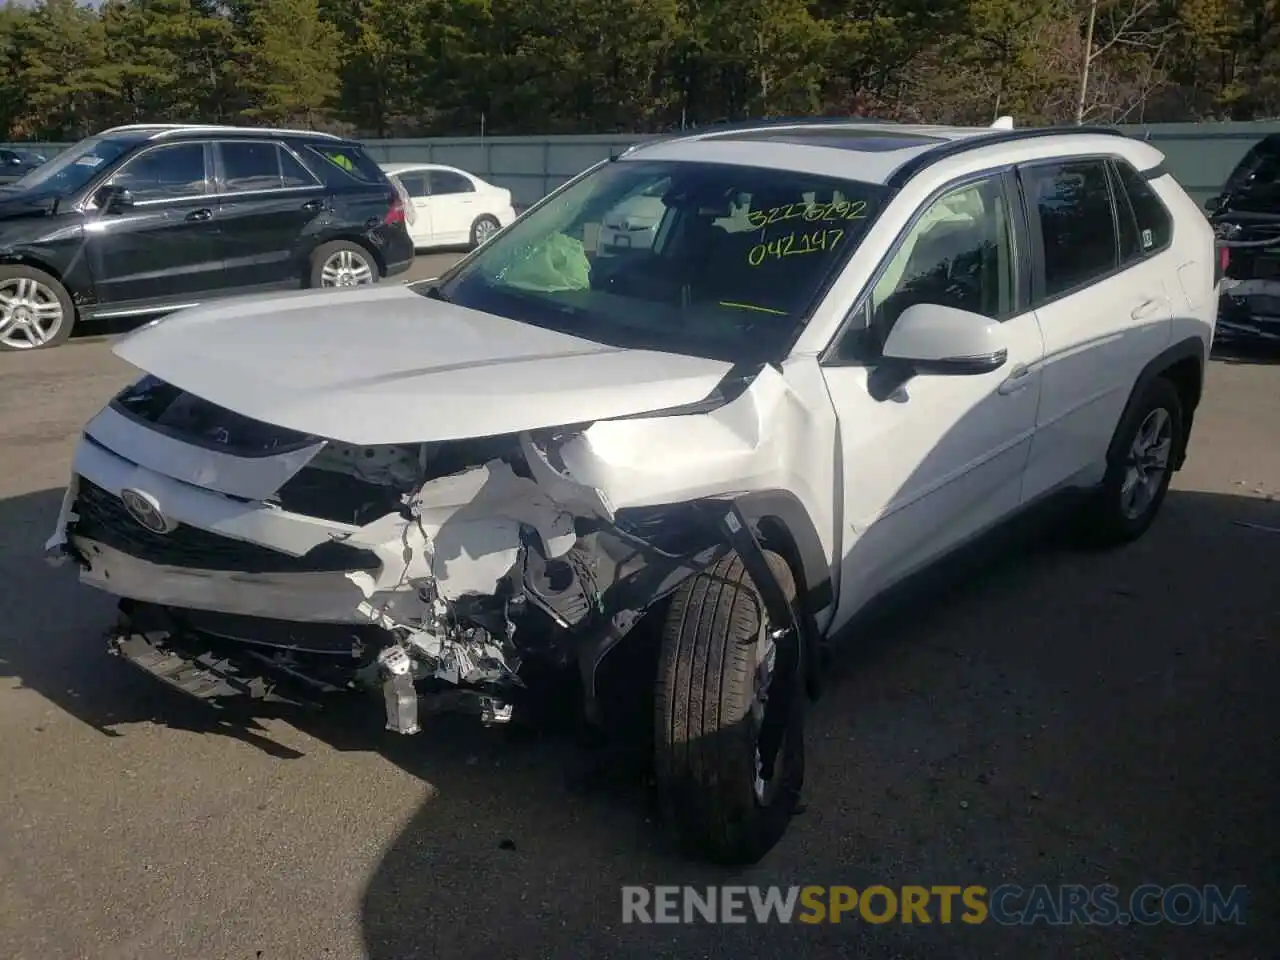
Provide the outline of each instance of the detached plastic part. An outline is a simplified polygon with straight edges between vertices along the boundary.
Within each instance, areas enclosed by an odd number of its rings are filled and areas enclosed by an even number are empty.
[[[996,118],[994,122],[990,125],[990,128],[1002,130],[1014,130],[1014,120],[1012,116],[1007,115],[1003,115]]]

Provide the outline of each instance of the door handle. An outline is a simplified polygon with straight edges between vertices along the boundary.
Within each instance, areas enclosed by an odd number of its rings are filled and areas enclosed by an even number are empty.
[[[1010,374],[997,388],[998,393],[1002,395],[1009,395],[1019,392],[1029,386],[1032,380],[1030,375],[1031,369],[1026,365],[1017,365]]]
[[[213,215],[211,209],[205,208],[192,211],[185,217],[185,221],[206,221],[211,219]]]
[[[1164,302],[1162,299],[1154,298],[1145,301],[1140,305],[1132,310],[1131,317],[1133,320],[1140,321],[1148,319],[1158,314]]]
[[[322,210],[324,206],[324,201],[317,199],[316,199],[305,202],[301,207],[305,211],[314,213]]]

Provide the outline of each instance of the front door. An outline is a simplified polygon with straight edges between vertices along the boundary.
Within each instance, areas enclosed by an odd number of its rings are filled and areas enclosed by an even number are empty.
[[[219,205],[228,288],[274,287],[293,288],[301,286],[308,276],[310,252],[318,242],[309,227],[326,214],[325,188],[285,146],[269,140],[230,140],[217,142]]]
[[[131,306],[194,299],[223,285],[223,266],[220,247],[220,230],[206,145],[196,141],[149,147],[125,163],[104,184],[128,189],[133,205],[113,211],[90,211],[85,226],[86,248],[99,302],[104,308],[127,309]]]
[[[1169,344],[1173,305],[1164,278],[1176,271],[1168,264],[1171,223],[1158,198],[1137,198],[1145,214],[1140,228],[1122,183],[1108,173],[1108,160],[1090,158],[1033,165],[1019,170],[1030,215],[1037,273],[1035,303],[1046,346],[1037,431],[1028,467],[1024,498],[1029,500],[1063,486],[1098,482],[1105,469],[1105,455],[1128,397],[1144,365]],[[1140,202],[1155,199],[1155,207]]]
[[[870,598],[1016,510],[1035,423],[1043,345],[1035,314],[1027,307],[1014,254],[1013,176],[995,174],[957,186],[929,205],[904,234],[859,313],[864,320],[844,335],[835,360],[824,363],[824,374],[838,419],[843,480],[843,550],[839,607],[832,627],[843,625]],[[976,374],[916,373],[895,387],[882,381],[892,366],[880,363],[879,352],[898,315],[910,304],[935,303],[981,314],[1001,323],[1008,361],[995,372]]]

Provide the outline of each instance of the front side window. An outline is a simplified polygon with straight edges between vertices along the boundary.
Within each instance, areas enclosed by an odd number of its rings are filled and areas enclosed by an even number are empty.
[[[474,186],[469,179],[457,173],[443,170],[432,170],[428,172],[430,192],[433,195],[449,195],[475,192]]]
[[[740,361],[774,359],[784,355],[836,271],[841,268],[881,207],[886,188],[875,184],[760,167],[635,159],[606,163],[547,199],[425,292],[476,309],[604,343]],[[658,206],[652,238],[625,251],[600,249],[601,225],[615,210],[629,209],[636,198]]]
[[[875,362],[898,317],[910,306],[924,304],[948,306],[1002,321],[1016,310],[1016,275],[1009,206],[1000,178],[995,177],[960,186],[931,203],[910,227],[873,288],[862,315],[862,323],[848,332],[849,340],[842,345],[842,354],[864,362]]]
[[[136,202],[199,196],[209,192],[205,171],[204,148],[202,143],[189,142],[158,147],[146,151],[129,161],[111,177],[108,184],[128,189]]]
[[[1105,162],[1101,160],[1080,160],[1023,168],[1022,177],[1031,214],[1038,219],[1044,266],[1044,298],[1050,298],[1084,285],[1116,270],[1119,264],[1117,229]]]

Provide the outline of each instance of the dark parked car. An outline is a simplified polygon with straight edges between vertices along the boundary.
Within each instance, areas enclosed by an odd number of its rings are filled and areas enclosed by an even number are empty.
[[[1209,200],[1207,207],[1221,243],[1224,274],[1216,339],[1225,343],[1280,346],[1280,133],[1265,138],[1250,149],[1228,178],[1220,195]]]
[[[46,156],[31,151],[9,148],[0,148],[0,184],[10,183],[20,179],[34,169],[46,162]]]
[[[155,315],[224,296],[258,291],[364,285],[406,270],[414,259],[401,196],[359,144],[329,135],[299,131],[184,125],[143,125],[114,128],[86,139],[9,185],[0,186],[0,351],[53,346],[67,339],[76,320]]]

